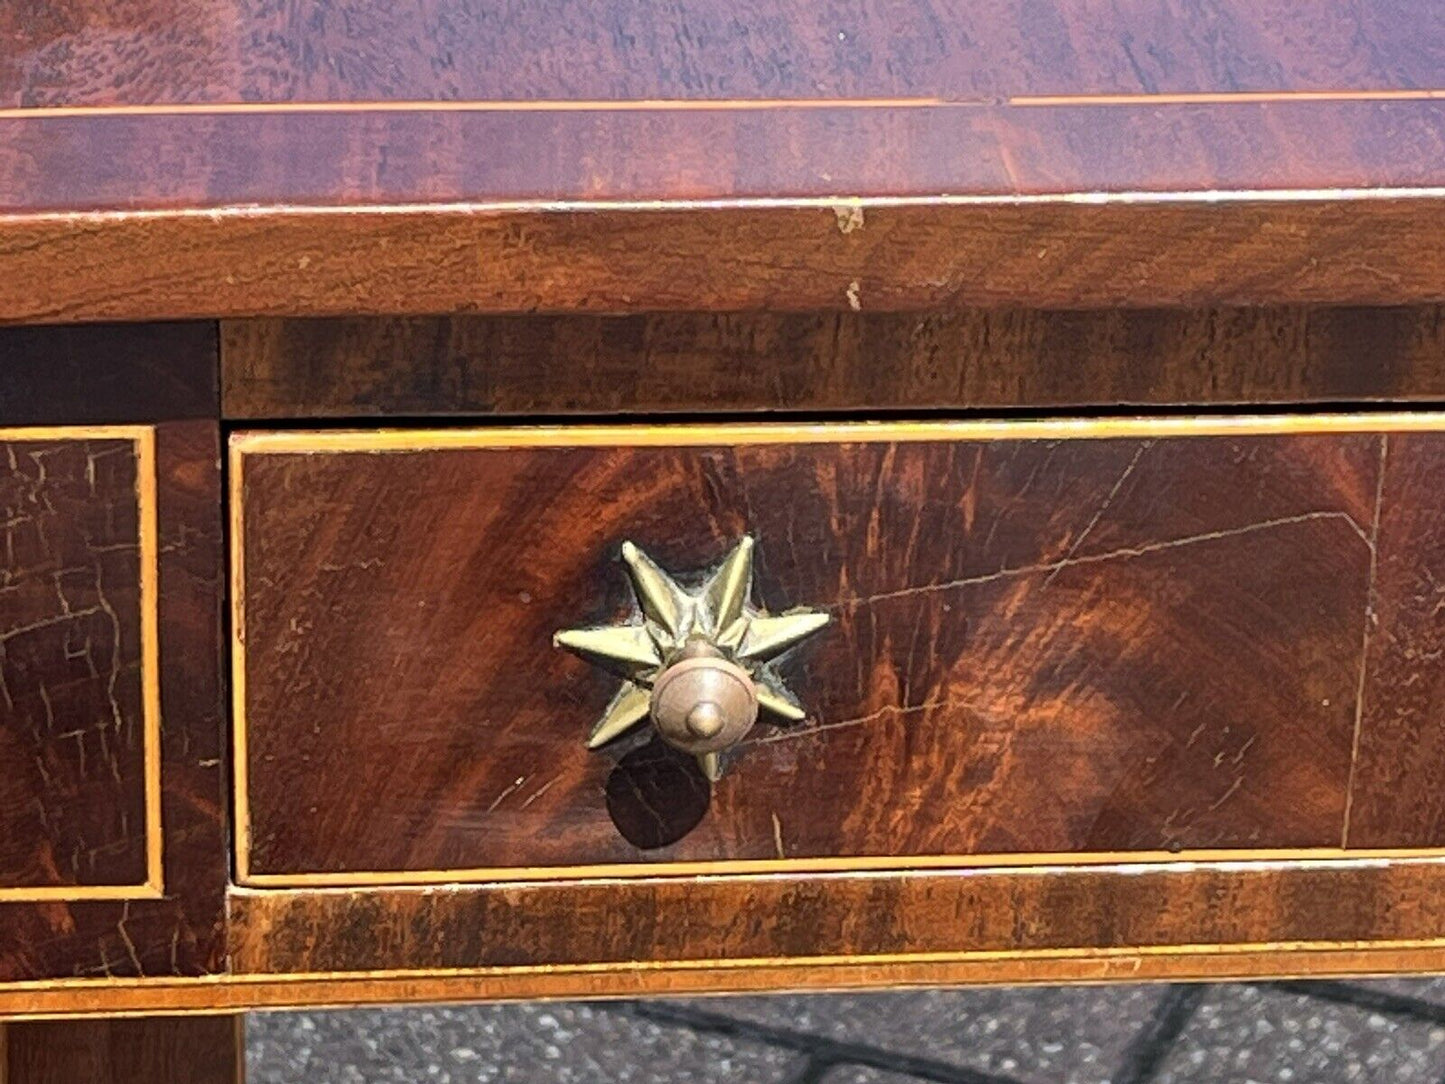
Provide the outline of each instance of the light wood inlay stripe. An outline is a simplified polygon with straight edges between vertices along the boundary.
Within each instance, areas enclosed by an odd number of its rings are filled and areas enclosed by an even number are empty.
[[[0,120],[168,116],[274,115],[398,113],[581,113],[604,112],[759,112],[793,110],[857,110],[1185,106],[1314,102],[1425,102],[1445,100],[1445,89],[1423,88],[1277,90],[1096,94],[1045,94],[966,98],[920,97],[833,98],[650,99],[442,100],[304,101],[172,103],[15,107],[0,109]]]

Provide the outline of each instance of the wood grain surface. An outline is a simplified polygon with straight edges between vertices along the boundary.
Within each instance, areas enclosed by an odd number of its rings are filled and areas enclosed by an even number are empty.
[[[1445,310],[1435,305],[1378,309],[1318,308],[1054,311],[982,310],[925,314],[652,314],[632,316],[528,316],[323,320],[232,320],[221,325],[225,415],[237,419],[452,415],[535,415],[789,410],[869,412],[947,408],[1058,408],[1177,404],[1307,403],[1445,399]]]
[[[0,279],[0,323],[280,315],[324,316],[537,311],[919,310],[969,306],[1075,308],[1310,303],[1392,305],[1445,299],[1445,257],[1433,238],[1441,207],[1432,194],[1360,197],[1335,193],[1282,201],[1267,197],[892,203],[886,200],[829,205],[751,204],[578,208],[413,207],[347,211],[237,208],[213,214],[176,213],[14,216],[0,219],[0,259],[12,273]],[[861,212],[868,225],[848,230]]]
[[[0,1068],[0,1079],[6,1084],[243,1084],[244,1056],[240,1017],[222,1015],[193,1018],[162,1017],[128,1020],[78,1020],[3,1024],[6,1034],[0,1050],[8,1062]]]
[[[250,869],[261,876],[433,874],[468,868],[740,860],[1149,851],[1151,865],[669,878],[414,889],[227,891],[214,327],[19,328],[0,335],[0,425],[158,420],[165,855],[163,899],[0,904],[0,1013],[25,1013],[902,983],[1445,970],[1440,859],[1343,860],[1335,849],[1445,846],[1438,734],[1442,437],[1399,433],[1034,442],[251,456],[246,465],[247,637]],[[1440,399],[1445,25],[1400,2],[1036,4],[917,0],[892,5],[510,4],[329,0],[307,12],[280,4],[36,1],[0,9],[0,322],[395,314],[408,322],[234,323],[226,328],[233,416],[791,409],[812,410]],[[610,692],[606,680],[547,644],[555,627],[628,612],[615,548],[631,536],[680,569],[705,569],[744,528],[761,534],[761,601],[829,606],[835,627],[786,665],[814,715],[802,729],[762,728],[713,792],[653,745],[585,755],[579,740]],[[1331,861],[1159,863],[1157,850],[1221,848],[1256,857],[1272,846],[1330,849]],[[99,1052],[123,1025],[97,1025],[60,1045],[11,1029],[7,1060]],[[157,1024],[147,1077],[167,1076],[181,1029]],[[1187,306],[1195,311],[1021,313],[1017,310]],[[34,779],[5,772],[3,816]],[[86,812],[69,804],[46,817],[58,833]],[[39,861],[0,846],[0,872]],[[503,320],[415,316],[539,311]]]
[[[520,204],[536,213],[549,203],[652,202],[832,199],[903,197],[935,202],[944,196],[1004,199],[1090,193],[1298,192],[1438,187],[1445,132],[1444,90],[1438,100],[1296,100],[1179,104],[1156,103],[944,106],[920,104],[628,109],[305,111],[73,115],[0,114],[0,212],[23,215],[93,211],[153,211],[255,205],[262,208]]]
[[[765,0],[720,7],[705,0],[585,3],[575,0],[471,5],[445,0],[393,5],[380,0],[330,0],[302,8],[224,0],[177,5],[148,0],[121,2],[42,0],[0,12],[0,103],[19,107],[174,103],[488,99],[503,100],[770,99],[935,97],[987,101],[1023,95],[1171,94],[1210,91],[1304,91],[1431,87],[1439,77],[1445,30],[1415,7],[1395,0],[1333,0],[1304,7],[1283,0],[1115,4],[1104,14],[1085,0],[1065,0],[1042,9],[1023,0],[909,0],[893,4],[824,2],[802,8]]]
[[[1370,677],[1363,706],[1350,832],[1350,843],[1369,848],[1385,838],[1408,846],[1445,846],[1445,802],[1436,783],[1445,769],[1445,733],[1441,726],[1445,695],[1445,559],[1445,442],[1415,435],[1401,434],[1390,436],[1379,531],[1377,583],[1371,606],[1368,665]]]
[[[139,439],[17,439],[11,429],[0,442],[0,543],[6,558],[0,577],[0,722],[0,896],[14,890],[74,886],[144,886],[151,877],[148,861],[147,759],[157,733],[143,701],[142,609],[156,601],[142,598],[142,485],[151,486]]]
[[[86,976],[195,975],[223,965],[223,897],[228,874],[221,739],[223,722],[220,635],[222,599],[218,428],[215,422],[180,422],[156,426],[162,727],[161,766],[164,889],[160,898],[0,903],[0,982],[15,982]],[[72,642],[59,623],[35,650],[36,680],[58,690],[75,665],[58,646]],[[29,777],[7,775],[6,817],[16,816],[14,788]],[[106,642],[95,634],[92,645],[99,658]],[[27,828],[25,843],[44,837]],[[141,827],[133,817],[126,826],[134,832]]]
[[[644,984],[648,967],[665,964],[760,966],[788,963],[819,968],[974,959],[1000,967],[1070,954],[1103,962],[1113,953],[1138,959],[1155,952],[1200,962],[1210,952],[1242,947],[1409,949],[1424,953],[1442,948],[1441,864],[1433,859],[1422,863],[1147,865],[1094,869],[864,873],[830,877],[720,877],[502,886],[450,886],[339,891],[241,890],[233,898],[232,950],[238,971],[271,974],[361,974],[378,969],[425,971],[488,968],[523,972],[572,967],[628,973]]]
[[[1074,305],[1306,302],[1383,304],[1445,299],[1445,269],[1434,244],[1445,114],[1438,75],[1445,32],[1398,2],[1116,5],[1105,16],[1083,0],[1050,7],[935,0],[800,8],[763,0],[723,13],[710,4],[509,4],[486,12],[443,0],[398,7],[375,0],[331,0],[303,18],[287,7],[214,0],[181,11],[153,0],[79,5],[48,1],[0,17],[0,195],[0,319],[7,322],[528,310],[905,309],[949,304]],[[1402,206],[1360,206],[1400,191],[1418,194]],[[869,201],[917,200],[906,209]]]
[[[1342,839],[1372,547],[1381,437],[1364,434],[1141,440],[979,440],[855,444],[821,435],[792,444],[683,447],[494,448],[377,452],[271,452],[239,455],[245,696],[250,845],[242,876],[458,869],[849,856],[892,857],[1199,848],[1338,847]],[[617,683],[549,646],[554,629],[625,617],[631,607],[616,548],[629,537],[673,570],[705,570],[746,530],[759,538],[759,601],[775,611],[798,604],[830,609],[836,623],[785,670],[811,710],[808,726],[759,728],[729,774],[712,789],[657,744],[627,743],[589,754],[581,741]]]
[[[534,999],[675,996],[694,994],[998,984],[1012,985],[1160,981],[1241,981],[1295,977],[1342,977],[1437,973],[1445,968],[1445,948],[1428,938],[1423,941],[1354,941],[1341,944],[1281,943],[1154,950],[1074,950],[1012,954],[968,954],[827,961],[812,958],[660,964],[644,966],[459,969],[455,970],[215,976],[204,980],[117,980],[19,989],[0,987],[0,1013],[28,1018],[123,1013],[181,1013]]]

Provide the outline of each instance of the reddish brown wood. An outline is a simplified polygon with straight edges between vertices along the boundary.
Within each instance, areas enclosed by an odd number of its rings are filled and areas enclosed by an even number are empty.
[[[1043,984],[1198,980],[1235,981],[1313,976],[1359,977],[1369,975],[1437,973],[1445,967],[1445,952],[1437,944],[1356,941],[1339,944],[1271,944],[1175,951],[1085,951],[1018,956],[976,955],[852,959],[834,963],[802,958],[754,961],[664,964],[644,967],[507,969],[251,976],[200,983],[182,980],[14,990],[0,987],[0,1011],[20,1010],[36,1017],[90,1012],[207,1012],[216,1007],[270,1009],[559,998],[596,998],[863,988],[999,984]]]
[[[137,442],[128,439],[0,441],[0,539],[6,559],[0,578],[0,690],[0,889],[67,885],[140,885],[146,882],[145,724],[142,705],[140,466]]]
[[[1438,231],[1445,108],[1430,92],[1445,53],[1445,26],[1395,2],[1055,5],[922,0],[886,5],[494,4],[333,0],[301,15],[283,5],[38,2],[0,10],[0,102],[29,110],[0,116],[0,321],[662,309],[692,316],[231,327],[230,349],[251,352],[236,416],[796,408],[823,410],[1440,398],[1439,310],[1018,314],[1017,308],[1342,302],[1376,306],[1445,299]],[[1369,435],[1059,445],[849,447],[274,457],[248,465],[250,720],[256,870],[276,874],[581,862],[1157,848],[1439,844],[1435,552],[1439,439]],[[799,983],[1193,975],[1289,970],[1281,949],[1189,950],[1188,945],[1313,943],[1305,968],[1441,966],[1440,862],[731,878],[235,895],[234,966],[292,979],[298,970],[537,966],[555,971],[73,987],[0,994],[5,1011],[670,990]],[[0,906],[0,981],[225,971],[217,426],[206,420],[160,426],[166,898]],[[697,777],[656,750],[585,755],[579,742],[610,686],[546,642],[555,627],[627,611],[615,546],[630,534],[679,568],[706,566],[745,528],[760,532],[763,600],[830,605],[836,627],[787,665],[823,726],[761,731],[703,809]],[[14,331],[0,338],[0,423],[215,418],[212,326]],[[566,102],[560,107],[297,111],[296,104],[462,98]],[[32,107],[260,102],[280,110],[42,114]],[[1036,950],[1064,955],[876,961],[876,954]],[[172,368],[164,351],[184,339],[193,369]]]
[[[542,415],[780,410],[861,412],[894,409],[1119,406],[1123,404],[1287,403],[1445,398],[1445,308],[1425,306],[1382,309],[1288,308],[1058,312],[974,310],[927,314],[652,314],[623,317],[549,316],[224,321],[222,332],[226,416],[239,419],[474,414]]]
[[[1433,239],[1441,208],[1432,196],[1358,200],[1345,195],[1306,200],[1060,202],[873,207],[863,230],[843,231],[857,208],[738,207],[516,212],[454,208],[350,212],[253,210],[217,215],[23,216],[0,221],[0,258],[14,273],[0,280],[0,322],[264,315],[339,315],[466,311],[817,309],[931,309],[974,305],[1062,307],[1253,304],[1310,302],[1388,305],[1445,299],[1445,257]]]
[[[0,990],[0,1012],[160,1011],[540,997],[605,996],[920,984],[1215,979],[1433,971],[1445,968],[1442,929],[1445,869],[1439,861],[1121,868],[1088,870],[879,873],[826,878],[744,877],[343,891],[237,890],[231,897],[234,978],[207,982],[106,983],[57,989]]]
[[[1201,867],[857,874],[842,877],[664,878],[618,882],[312,892],[274,890],[238,893],[233,899],[232,952],[238,971],[270,974],[480,967],[559,967],[613,963],[642,991],[649,988],[645,967],[662,962],[794,962],[803,974],[825,975],[829,967],[850,963],[877,968],[875,981],[886,980],[886,965],[900,955],[1077,951],[1079,959],[1100,961],[1113,950],[1148,974],[1186,975],[1207,965],[1208,946],[1385,947],[1411,941],[1420,958],[1440,949],[1442,868],[1436,863],[1420,865]],[[976,961],[973,974],[1024,977],[1048,967],[1037,954],[1033,959]],[[1150,967],[1134,955],[1172,947],[1177,959]],[[1287,952],[1272,956],[1275,973],[1292,973]],[[719,989],[737,980],[724,969],[713,981]],[[570,988],[583,990],[587,977],[574,974]]]
[[[253,872],[274,874],[703,859],[1339,845],[1353,731],[1379,439],[1363,436],[718,447],[253,455],[244,460],[245,639]],[[832,609],[837,623],[788,668],[813,712],[809,727],[761,729],[707,804],[702,780],[653,746],[586,753],[581,741],[617,683],[549,646],[553,630],[625,615],[628,595],[616,548],[629,537],[676,570],[705,569],[746,529],[760,539],[760,599],[776,610],[800,603]]]
[[[217,0],[178,6],[157,1],[41,0],[0,12],[0,103],[26,105],[234,101],[316,101],[437,99],[565,99],[898,97],[923,95],[982,101],[1015,95],[1365,89],[1432,86],[1439,75],[1445,31],[1417,7],[1392,0],[1332,0],[1303,7],[1283,0],[1213,4],[1131,2],[1102,11],[1085,0],[1063,0],[1042,10],[1024,1],[906,0],[902,4],[819,2],[802,8],[768,0],[754,0],[721,8],[705,0],[665,3],[510,2],[481,8],[445,0],[396,5],[379,0],[328,0],[303,9]]]
[[[241,1017],[222,1015],[187,1018],[171,1017],[125,1020],[83,1020],[10,1024],[0,1054],[8,1055],[8,1071],[0,1071],[0,1080],[10,1084],[242,1084],[244,1076],[244,1052],[241,1039]]]
[[[217,426],[213,421],[164,424],[157,428],[160,572],[160,610],[164,895],[161,899],[0,904],[0,981],[108,975],[194,975],[223,965],[223,894],[228,874],[221,756],[222,682],[220,663],[221,542]]]
[[[929,201],[943,194],[999,198],[1076,193],[1167,193],[1427,187],[1441,183],[1440,154],[1445,142],[1445,101],[1308,101],[1266,103],[989,106],[798,107],[623,110],[312,112],[7,117],[0,120],[0,211],[20,214],[152,208],[411,205],[577,202],[910,197]]]
[[[183,15],[165,5],[138,0],[122,5],[29,4],[0,37],[0,96],[19,106],[68,105],[80,112],[17,108],[0,120],[0,255],[0,321],[568,309],[913,308],[945,304],[1086,305],[1294,301],[1383,304],[1445,298],[1445,271],[1434,238],[1445,110],[1430,88],[1445,42],[1432,21],[1387,0],[1297,4],[1127,5],[1103,16],[1082,0],[1049,9],[928,0],[801,9],[765,0],[722,14],[712,5],[512,5],[483,19],[465,5],[435,0],[398,10],[377,0],[327,3],[307,16],[214,0]],[[839,202],[811,212],[695,207],[644,215],[610,203],[758,200]],[[1194,202],[1162,212],[1135,198],[1263,191],[1292,194],[1279,203]],[[1124,195],[1122,209],[1010,201],[1079,193]],[[1419,202],[1381,212],[1360,191],[1428,189]],[[857,215],[856,199],[915,198],[925,206]],[[297,209],[410,208],[381,220]],[[545,213],[560,200],[594,209],[579,219]],[[1003,201],[957,208],[943,195]],[[442,204],[493,208],[483,219]]]
[[[1363,704],[1349,839],[1353,845],[1368,847],[1387,839],[1414,846],[1445,845],[1445,802],[1437,784],[1445,767],[1445,733],[1440,725],[1445,698],[1445,629],[1440,618],[1445,609],[1445,553],[1440,542],[1445,533],[1445,444],[1416,435],[1394,435],[1388,440],[1379,529],[1376,589],[1372,597],[1368,660],[1368,693]]]

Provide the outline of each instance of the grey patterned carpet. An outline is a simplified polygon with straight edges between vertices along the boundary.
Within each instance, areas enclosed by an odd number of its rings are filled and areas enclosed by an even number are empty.
[[[403,1081],[431,1084],[621,1082],[640,1084],[725,1081],[764,1084],[1168,1084],[1297,1084],[1445,1082],[1445,979],[1366,982],[960,990],[623,1002],[472,1006],[251,1016],[248,1028],[249,1084],[366,1084]]]

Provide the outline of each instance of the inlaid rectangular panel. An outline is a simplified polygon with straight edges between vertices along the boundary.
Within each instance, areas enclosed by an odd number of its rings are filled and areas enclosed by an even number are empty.
[[[0,900],[152,895],[161,891],[160,732],[157,639],[157,536],[154,432],[148,427],[0,430],[0,800]]]
[[[0,982],[25,1002],[42,982],[68,986],[212,974],[224,967],[224,893],[229,877],[223,725],[222,608],[224,577],[215,325],[88,325],[0,330],[0,659]]]
[[[193,975],[223,967],[223,897],[228,871],[223,789],[221,631],[222,573],[218,427],[214,422],[188,421],[125,428],[136,437],[104,437],[64,429],[5,438],[23,474],[35,449],[45,471],[44,500],[33,511],[65,510],[67,528],[44,516],[44,537],[58,559],[21,561],[24,524],[19,523],[0,568],[8,579],[0,600],[7,625],[3,646],[6,701],[0,703],[0,806],[5,824],[0,846],[11,880],[0,891],[0,983]],[[43,881],[36,873],[91,849],[113,858],[109,874]],[[91,477],[113,505],[88,515],[79,510]],[[105,463],[138,443],[145,450],[139,468]],[[137,478],[141,485],[142,545],[135,540]]]
[[[409,882],[663,873],[1069,863],[1207,856],[1340,855],[1348,837],[1351,776],[1361,709],[1390,430],[1410,427],[1429,446],[1439,417],[1384,417],[931,425],[241,434],[232,443],[239,875],[253,885]],[[644,727],[592,753],[583,744],[620,682],[552,645],[557,629],[636,619],[619,550],[628,539],[695,585],[746,532],[757,539],[755,603],[774,613],[800,604],[827,611],[831,625],[778,663],[808,712],[798,725],[763,718],[712,784]],[[1377,833],[1368,846],[1387,850],[1414,840]]]

